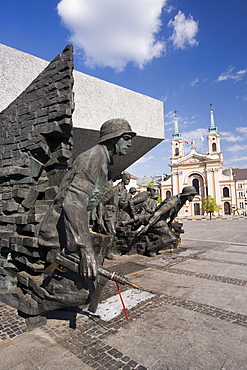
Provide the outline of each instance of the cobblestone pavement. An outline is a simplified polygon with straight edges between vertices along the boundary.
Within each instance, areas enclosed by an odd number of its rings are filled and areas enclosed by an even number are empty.
[[[157,256],[150,258],[139,256],[123,256],[114,261],[107,261],[106,267],[127,275],[130,280],[155,293],[148,299],[139,303],[135,307],[128,309],[129,320],[122,314],[106,322],[96,315],[89,315],[84,311],[76,310],[60,311],[49,315],[46,326],[27,332],[24,320],[18,316],[15,310],[3,304],[0,305],[0,348],[2,355],[0,369],[86,369],[112,370],[116,369],[183,370],[247,370],[247,219],[235,220],[184,220],[184,233],[181,246],[174,253],[164,252]],[[109,281],[101,299],[105,300],[117,294],[115,284]],[[123,287],[122,292],[129,288]]]

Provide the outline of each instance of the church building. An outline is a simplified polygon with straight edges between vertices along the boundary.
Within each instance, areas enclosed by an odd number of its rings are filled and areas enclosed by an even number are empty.
[[[180,212],[179,216],[195,216],[204,214],[204,210],[202,206],[203,199],[209,195],[213,197],[219,207],[219,211],[215,212],[215,216],[236,214],[241,215],[246,215],[247,175],[247,169],[235,169],[223,170],[223,156],[220,145],[220,135],[215,124],[213,110],[211,104],[210,109],[210,125],[207,138],[208,144],[208,153],[204,154],[198,153],[193,139],[191,143],[190,153],[185,156],[184,146],[184,142],[179,131],[177,114],[175,112],[175,127],[171,144],[172,148],[172,156],[170,164],[171,170],[171,176],[166,176],[160,183],[160,189],[162,200],[181,192],[184,186],[192,185],[197,189],[197,194],[191,203],[187,202]]]

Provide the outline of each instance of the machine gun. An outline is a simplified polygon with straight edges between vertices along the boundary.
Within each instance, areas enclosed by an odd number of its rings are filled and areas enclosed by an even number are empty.
[[[46,275],[51,276],[56,269],[57,269],[62,272],[64,272],[68,269],[74,272],[79,273],[79,268],[80,260],[78,257],[66,254],[62,252],[57,254],[52,264],[45,269],[44,272]],[[112,272],[106,269],[102,266],[98,266],[98,273],[99,275],[104,277],[109,280],[111,280],[115,282],[117,282],[122,285],[128,285],[133,288],[137,289],[141,289],[139,286],[129,281],[128,278],[115,272]],[[60,267],[58,266],[62,266],[62,268]]]
[[[88,309],[92,312],[96,312],[99,301],[102,291],[108,280],[111,280],[122,285],[127,285],[135,289],[146,290],[133,283],[128,280],[125,276],[121,275],[116,272],[112,272],[106,269],[102,266],[98,266],[98,271],[97,284],[95,289]],[[65,272],[69,270],[79,274],[79,270],[80,258],[73,255],[66,254],[63,252],[59,252],[56,256],[52,264],[47,267],[44,271],[46,275],[50,276],[54,273],[56,269],[61,272]]]

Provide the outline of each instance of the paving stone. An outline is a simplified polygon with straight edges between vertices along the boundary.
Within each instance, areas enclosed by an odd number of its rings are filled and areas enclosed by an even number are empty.
[[[68,358],[68,369],[83,363],[83,369],[147,369],[151,370],[166,369],[193,369],[234,370],[245,369],[247,348],[247,314],[245,310],[247,294],[246,280],[237,278],[238,268],[247,269],[237,256],[246,256],[247,246],[238,246],[238,252],[229,244],[210,242],[201,243],[190,241],[196,253],[183,253],[179,258],[179,251],[165,264],[149,264],[161,258],[165,260],[168,255],[163,253],[155,258],[147,259],[142,256],[128,256],[118,257],[116,261],[107,261],[106,265],[115,271],[116,267],[125,271],[129,271],[128,278],[148,289],[155,290],[156,294],[146,301],[140,302],[134,307],[128,310],[129,316],[128,322],[122,314],[106,323],[96,317],[89,318],[79,312],[76,317],[76,329],[69,328],[69,321],[64,318],[63,320],[48,319],[48,323],[42,330],[45,336],[35,329],[36,337],[27,343],[27,347],[41,352],[47,344],[51,343],[48,362],[42,365],[48,368],[63,367],[57,360]],[[20,324],[16,321],[10,326],[13,311],[6,310],[2,316],[0,308],[0,338],[9,346],[29,337],[29,333],[20,335]],[[222,272],[227,271],[226,275],[215,275],[212,266],[220,266]],[[111,296],[116,294],[115,286],[108,283],[106,289]],[[56,349],[59,345],[58,357],[52,357],[52,348]],[[209,268],[202,273],[199,267],[208,264]],[[14,334],[13,340],[5,338]],[[42,361],[42,356],[37,356],[37,361]],[[209,223],[208,234],[213,224]],[[197,271],[192,270],[197,262]],[[26,362],[20,357],[22,366]],[[28,366],[31,360],[25,358]],[[232,253],[234,260],[229,259]],[[132,262],[128,268],[128,261]],[[138,265],[135,271],[134,265]],[[62,347],[63,353],[59,353]],[[224,225],[222,229],[225,234]]]

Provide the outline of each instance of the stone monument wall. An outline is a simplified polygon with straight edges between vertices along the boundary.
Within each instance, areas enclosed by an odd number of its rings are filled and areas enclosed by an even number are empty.
[[[1,255],[6,258],[10,252],[20,264],[28,265],[29,261],[39,260],[37,246],[37,236],[39,224],[48,208],[54,198],[57,189],[72,157],[72,114],[74,109],[73,96],[73,51],[71,46],[67,46],[39,75],[18,98],[13,101],[0,115],[0,245]]]
[[[133,139],[133,145],[129,150],[127,156],[115,158],[114,165],[111,169],[113,178],[132,164],[148,152],[164,139],[164,111],[163,102],[158,100],[78,71],[74,71],[74,85],[73,89],[75,96],[74,100],[75,104],[75,109],[73,113],[73,158],[95,145],[99,139],[99,131],[101,124],[109,119],[118,117],[127,119],[133,129],[138,135]],[[0,76],[0,111],[3,109],[20,94],[39,73],[47,66],[48,62],[44,60],[2,44],[0,44],[0,66],[3,72]]]

